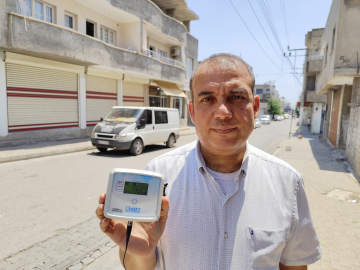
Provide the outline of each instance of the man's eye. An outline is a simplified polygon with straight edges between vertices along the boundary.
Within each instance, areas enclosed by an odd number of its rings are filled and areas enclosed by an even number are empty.
[[[207,98],[205,98],[200,101],[205,102],[212,100],[211,99],[210,97],[209,97]]]
[[[242,96],[231,96],[230,99],[244,99],[244,97]]]

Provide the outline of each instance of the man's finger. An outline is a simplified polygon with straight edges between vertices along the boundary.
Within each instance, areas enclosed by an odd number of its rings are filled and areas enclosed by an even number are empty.
[[[103,194],[100,194],[99,200],[99,204],[104,204],[105,202],[106,197],[106,193],[101,193]]]
[[[97,208],[95,213],[99,220],[103,220],[105,218],[104,213],[104,204],[100,204]]]
[[[110,225],[109,227],[110,221],[110,219],[106,218],[105,218],[101,220],[99,225],[101,230],[108,236],[111,237],[113,233],[113,229]]]

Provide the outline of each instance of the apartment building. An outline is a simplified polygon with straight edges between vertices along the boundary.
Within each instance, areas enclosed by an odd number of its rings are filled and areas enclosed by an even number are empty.
[[[13,145],[24,140],[34,141],[84,137],[89,135],[94,125],[115,105],[167,107],[179,109],[181,127],[187,124],[188,78],[197,63],[198,47],[198,40],[190,34],[190,22],[199,18],[188,6],[185,0],[166,1],[162,0],[136,0],[132,1],[122,0],[2,0],[0,4],[0,58],[4,61],[0,61],[0,145]]]
[[[307,48],[304,62],[303,71],[304,76],[303,79],[303,86],[300,103],[297,104],[300,109],[300,121],[302,125],[307,125],[307,119],[311,118],[311,134],[320,134],[321,132],[323,116],[325,109],[326,97],[321,95],[316,95],[316,83],[319,75],[322,70],[323,62],[323,55],[320,54],[321,48],[321,42],[324,28],[317,29],[313,29],[306,34],[305,39],[305,44]]]
[[[360,48],[360,30],[358,26],[360,22],[360,1],[333,0],[326,24],[325,29],[313,29],[307,36],[307,40],[310,39],[309,48],[312,43],[318,51],[319,55],[313,59],[309,58],[309,72],[313,67],[315,74],[315,91],[316,95],[323,98],[326,103],[322,117],[323,122],[322,127],[323,134],[335,147],[339,148],[346,149],[347,158],[357,175],[360,176],[360,64],[359,56]],[[316,36],[317,42],[313,42],[312,35]],[[315,31],[319,33],[314,35]],[[314,109],[316,103],[314,100]]]
[[[255,85],[255,95],[258,95],[260,99],[260,106],[259,117],[260,117],[265,114],[269,114],[268,111],[268,105],[267,100],[273,98],[280,100],[279,99],[279,94],[277,90],[276,89],[275,85],[269,84],[262,84],[260,85]]]

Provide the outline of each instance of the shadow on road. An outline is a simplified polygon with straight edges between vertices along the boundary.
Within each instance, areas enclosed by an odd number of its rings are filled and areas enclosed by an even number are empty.
[[[125,158],[133,156],[131,155],[129,150],[112,150],[102,153],[97,150],[93,150],[95,151],[87,154],[87,155],[98,156],[109,158]],[[147,146],[146,146],[142,154],[144,154],[158,151],[167,149],[165,145],[149,145]],[[175,146],[171,149],[175,149],[177,147]]]

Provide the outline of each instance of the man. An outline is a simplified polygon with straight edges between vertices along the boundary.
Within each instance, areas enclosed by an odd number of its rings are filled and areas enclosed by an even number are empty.
[[[167,192],[168,196],[163,198],[160,224],[162,247],[165,259],[166,269],[267,269],[298,270],[307,269],[307,265],[319,260],[321,256],[321,250],[311,217],[301,176],[297,171],[284,162],[248,144],[247,140],[253,130],[254,122],[259,112],[259,97],[254,95],[255,79],[251,68],[239,57],[228,54],[218,54],[205,59],[194,72],[190,82],[192,100],[189,104],[190,115],[196,129],[199,140],[150,161],[146,169],[163,174],[168,184]],[[135,223],[126,254],[125,264],[127,269],[160,269],[158,238],[156,223]],[[103,215],[105,194],[101,194],[96,213],[100,220],[100,227],[120,248],[120,259],[124,257],[126,223],[106,219]]]
[[[307,120],[307,124],[309,131],[311,127],[311,119],[310,116]]]

